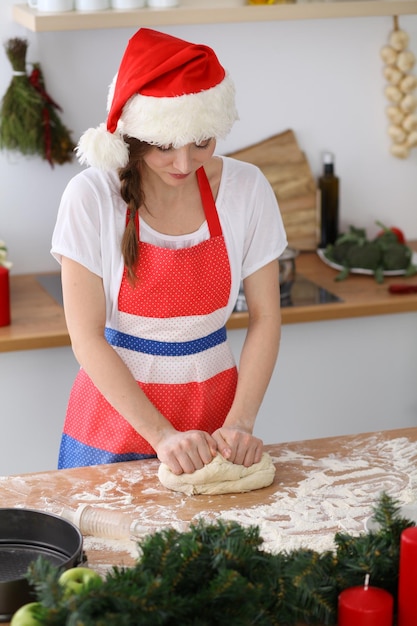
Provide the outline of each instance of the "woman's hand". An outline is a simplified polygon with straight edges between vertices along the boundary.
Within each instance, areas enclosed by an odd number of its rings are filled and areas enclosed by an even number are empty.
[[[242,429],[224,426],[213,433],[213,437],[217,443],[218,450],[222,456],[231,462],[249,467],[261,460],[263,449],[263,441]]]
[[[279,346],[280,334],[279,264],[276,260],[259,269],[244,280],[244,286],[249,315],[249,323],[248,330],[240,356],[238,382],[234,400],[223,425],[213,435],[221,455],[234,463],[249,467],[261,460],[263,449],[263,442],[252,434],[256,418],[271,376],[275,364]]]
[[[212,461],[213,457],[217,454],[217,445],[215,439],[206,432],[197,430],[185,431],[187,432],[171,431],[167,433],[155,448],[160,461],[166,464],[174,474],[191,473],[201,468]]]

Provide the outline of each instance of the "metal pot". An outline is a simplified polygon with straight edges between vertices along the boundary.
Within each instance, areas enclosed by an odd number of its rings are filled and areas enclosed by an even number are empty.
[[[298,256],[299,252],[293,248],[287,247],[279,258],[279,268],[280,298],[281,304],[289,301],[291,296],[291,289],[296,275],[295,258]],[[241,282],[239,292],[234,311],[239,312],[246,311],[248,310],[243,288],[243,282]]]
[[[295,260],[299,253],[300,252],[290,247],[287,247],[279,258],[279,266],[280,274],[279,278],[280,284],[280,293],[281,301],[290,298],[291,290],[296,274],[296,265]]]
[[[0,621],[9,621],[14,612],[22,605],[34,600],[33,592],[25,576],[27,572],[29,564],[41,556],[48,560],[54,565],[63,569],[67,569],[79,565],[84,559],[82,548],[83,541],[81,533],[76,526],[58,516],[28,509],[2,508],[0,512]]]

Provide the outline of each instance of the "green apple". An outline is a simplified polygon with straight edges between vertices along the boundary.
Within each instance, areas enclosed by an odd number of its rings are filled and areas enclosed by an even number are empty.
[[[77,594],[92,581],[101,581],[100,575],[88,567],[75,567],[67,570],[62,573],[59,578],[59,583],[64,587],[66,595],[70,595]]]
[[[41,622],[39,622],[35,615],[35,609],[42,605],[38,602],[31,602],[20,607],[13,615],[9,626],[39,626]]]

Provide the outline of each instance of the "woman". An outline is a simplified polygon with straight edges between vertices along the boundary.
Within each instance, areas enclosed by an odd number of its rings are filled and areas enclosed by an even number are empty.
[[[251,433],[277,357],[280,333],[278,258],[287,243],[275,197],[266,179],[255,166],[215,155],[216,139],[227,134],[237,118],[233,83],[210,48],[142,28],[130,39],[117,75],[109,91],[107,124],[85,132],[78,146],[79,160],[92,166],[73,178],[64,192],[53,237],[52,252],[61,264],[65,313],[74,353],[81,367],[71,392],[61,445],[59,468],[146,458],[157,455],[175,474],[190,473],[208,464],[218,452],[234,463],[250,466],[261,459],[262,442]],[[249,325],[237,372],[224,328],[237,297],[242,278],[249,311]]]

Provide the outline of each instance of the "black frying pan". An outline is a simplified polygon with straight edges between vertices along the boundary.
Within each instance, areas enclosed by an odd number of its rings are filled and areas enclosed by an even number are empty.
[[[22,605],[34,600],[32,592],[28,582],[25,577],[29,564],[40,556],[44,557],[56,566],[66,569],[79,565],[84,559],[82,548],[83,541],[81,533],[76,526],[60,517],[38,511],[25,509],[0,508],[0,621],[9,621],[13,613]]]

